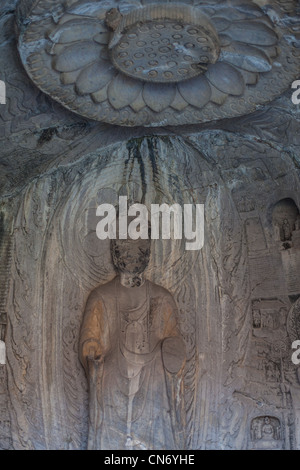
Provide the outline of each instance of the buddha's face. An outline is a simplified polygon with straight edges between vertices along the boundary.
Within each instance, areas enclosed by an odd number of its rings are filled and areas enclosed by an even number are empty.
[[[136,240],[128,239],[126,240],[112,240],[112,256],[114,265],[117,271],[121,273],[136,274],[142,274],[145,270],[149,262],[150,254],[150,248],[151,240]]]

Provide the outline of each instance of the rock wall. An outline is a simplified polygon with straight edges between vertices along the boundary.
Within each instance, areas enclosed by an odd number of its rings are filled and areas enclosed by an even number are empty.
[[[0,46],[1,80],[5,81],[7,89],[6,105],[0,105],[1,124],[0,177],[0,248],[1,256],[0,317],[1,339],[6,344],[6,364],[0,364],[0,449],[86,449],[88,433],[88,400],[87,381],[78,357],[79,330],[87,296],[97,286],[115,277],[107,241],[99,241],[96,236],[96,207],[102,203],[116,204],[120,195],[141,201],[148,207],[154,203],[205,204],[205,244],[201,251],[186,251],[183,241],[155,240],[146,277],[172,292],[178,308],[180,329],[187,348],[187,362],[185,368],[186,449],[300,449],[299,369],[291,360],[293,340],[299,339],[300,260],[299,107],[292,103],[289,89],[275,100],[246,116],[202,124],[158,127],[150,130],[144,127],[124,127],[95,121],[72,113],[43,93],[31,82],[22,65],[17,49],[15,28],[16,0],[10,0],[0,6]]]

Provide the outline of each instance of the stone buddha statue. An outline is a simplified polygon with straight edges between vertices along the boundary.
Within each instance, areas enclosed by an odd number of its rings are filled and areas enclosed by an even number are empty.
[[[84,313],[80,336],[80,359],[85,369],[89,383],[89,431],[88,448],[109,450],[184,449],[184,441],[183,367],[185,363],[185,345],[178,329],[176,304],[170,292],[144,278],[144,273],[150,258],[150,240],[112,240],[111,245],[113,261],[117,274],[113,280],[96,288],[89,296]]]

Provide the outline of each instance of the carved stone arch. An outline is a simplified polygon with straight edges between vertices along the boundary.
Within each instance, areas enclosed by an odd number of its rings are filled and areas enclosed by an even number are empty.
[[[179,137],[146,137],[112,145],[82,157],[75,162],[50,171],[31,182],[20,196],[18,216],[14,228],[15,251],[11,271],[13,295],[9,298],[10,320],[7,348],[8,352],[8,379],[11,392],[14,448],[85,448],[87,435],[87,406],[86,379],[77,357],[78,330],[86,298],[99,281],[103,283],[112,278],[113,272],[108,253],[99,258],[96,246],[84,229],[94,224],[95,207],[103,201],[115,204],[118,195],[134,194],[134,200],[153,201],[204,202],[206,207],[206,244],[199,254],[177,256],[183,272],[168,267],[170,251],[157,249],[148,276],[171,291],[178,306],[180,326],[188,351],[185,395],[187,410],[187,449],[219,448],[221,443],[226,448],[247,448],[249,407],[253,412],[273,416],[275,408],[260,410],[260,398],[268,389],[263,370],[253,370],[252,365],[258,364],[257,357],[249,354],[258,341],[251,323],[252,300],[277,296],[277,292],[253,294],[256,284],[251,285],[250,262],[258,263],[260,255],[250,261],[243,225],[232,191],[231,171],[227,173],[228,163],[225,157],[232,152],[239,154],[241,139],[234,151],[222,132],[211,131],[209,138],[222,135],[223,139],[218,161],[209,158],[217,147],[206,147],[207,141],[193,136],[186,139]],[[282,403],[279,397],[275,405],[289,410],[292,405]],[[281,384],[271,380],[271,386],[280,388]],[[277,331],[265,332],[277,338]],[[286,416],[283,421],[293,431]],[[259,350],[268,347],[260,341]],[[267,272],[264,264],[261,274]],[[201,148],[207,152],[204,158]],[[257,386],[256,378],[262,381]]]
[[[114,272],[109,253],[109,240],[100,243],[95,236],[95,228],[97,221],[95,214],[97,206],[102,203],[116,204],[119,195],[130,189],[133,183],[137,186],[136,192],[146,205],[150,202],[168,202],[194,203],[193,189],[183,175],[179,178],[180,171],[173,168],[182,164],[165,158],[170,149],[170,141],[159,138],[157,144],[162,152],[150,153],[147,138],[122,145],[118,144],[86,157],[70,168],[62,168],[56,171],[55,178],[58,184],[52,185],[53,173],[45,175],[29,185],[21,205],[15,226],[15,238],[17,246],[12,272],[14,287],[14,303],[9,306],[12,310],[8,344],[8,352],[10,367],[9,379],[10,387],[16,381],[20,390],[12,399],[12,408],[15,419],[14,425],[18,430],[14,444],[16,448],[38,448],[77,449],[86,447],[87,433],[87,383],[78,358],[78,338],[85,302],[92,289],[114,278]],[[194,381],[198,358],[195,335],[198,330],[196,314],[197,310],[197,295],[188,295],[196,289],[198,283],[195,271],[199,252],[185,251],[184,240],[178,240],[174,244],[155,242],[149,268],[146,274],[147,278],[169,289],[174,295],[179,308],[179,324],[188,349],[188,381]],[[190,411],[194,409],[195,389],[187,389]],[[193,160],[196,152],[186,149],[193,167],[198,163]],[[148,176],[154,169],[161,172],[160,177],[153,180]],[[189,425],[196,435],[194,416],[189,416]],[[141,171],[140,151],[143,159],[142,168],[147,167],[147,172]],[[27,338],[22,336],[22,329],[28,332]],[[177,151],[184,143],[177,142]],[[28,258],[24,270],[24,256]],[[17,349],[13,339],[17,335]],[[160,171],[166,164],[169,168]]]
[[[267,202],[265,211],[261,215],[261,219],[265,229],[265,233],[268,240],[268,244],[272,245],[276,239],[276,235],[274,234],[273,215],[274,210],[276,206],[280,201],[287,200],[292,200],[296,206],[296,207],[300,208],[300,200],[297,191],[292,190],[286,189],[278,189],[273,192],[269,197]]]
[[[280,418],[276,416],[264,415],[266,416],[257,416],[252,418],[250,427],[251,443],[251,448],[263,450],[264,449],[282,449],[283,439],[283,433],[282,424]]]
[[[267,205],[267,209],[265,217],[267,222],[269,226],[272,226],[272,217],[274,208],[278,202],[279,202],[286,199],[291,199],[298,208],[300,207],[300,201],[299,194],[293,190],[289,190],[285,189],[286,190],[280,190],[274,191],[270,197],[269,197]]]
[[[299,209],[295,202],[292,198],[285,198],[277,202],[273,208],[272,220],[273,226],[273,231],[278,230],[279,240],[284,241],[291,240],[292,236],[292,232],[295,230],[297,218],[299,217]]]

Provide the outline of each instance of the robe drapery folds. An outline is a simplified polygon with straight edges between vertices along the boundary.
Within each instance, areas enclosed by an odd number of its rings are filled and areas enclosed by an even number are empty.
[[[109,450],[128,449],[184,449],[184,420],[183,371],[185,359],[185,346],[180,334],[177,323],[177,309],[172,296],[166,289],[147,281],[140,287],[126,288],[121,283],[118,276],[112,281],[95,289],[88,298],[80,335],[80,359],[85,369],[89,382],[90,406],[90,415],[88,448]]]

